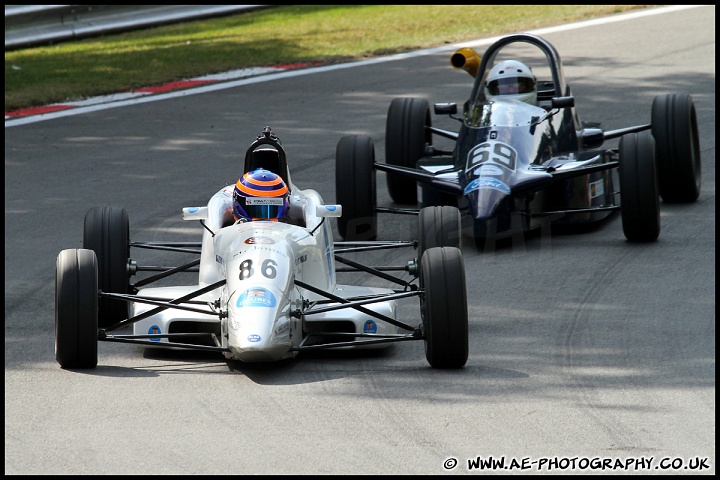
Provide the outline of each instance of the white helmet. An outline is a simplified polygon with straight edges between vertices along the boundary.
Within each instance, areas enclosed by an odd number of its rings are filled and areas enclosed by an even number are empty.
[[[507,60],[494,65],[487,75],[485,83],[485,93],[488,100],[492,100],[496,96],[501,96],[505,99],[514,99],[536,105],[537,99],[536,79],[531,70],[528,66],[518,61],[512,60]]]

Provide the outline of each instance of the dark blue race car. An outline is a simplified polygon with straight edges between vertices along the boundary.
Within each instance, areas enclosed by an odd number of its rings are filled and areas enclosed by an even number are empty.
[[[469,99],[464,103],[460,117],[456,103],[434,104],[435,115],[448,115],[459,122],[458,132],[432,127],[429,103],[422,98],[397,98],[392,101],[387,114],[385,163],[376,162],[373,139],[365,135],[341,137],[336,150],[337,203],[343,205],[343,216],[337,220],[340,235],[349,240],[370,240],[377,237],[377,212],[419,213],[419,232],[426,237],[426,246],[458,245],[462,233],[474,238],[479,248],[489,240],[500,239],[555,225],[586,225],[603,220],[616,210],[621,211],[624,236],[631,242],[653,242],[660,233],[660,197],[665,202],[695,202],[701,189],[701,161],[695,108],[691,96],[682,92],[655,96],[651,109],[651,123],[604,132],[597,123],[581,123],[557,50],[543,38],[525,33],[506,36],[490,46],[482,57],[467,47],[453,53],[450,64],[476,78]],[[408,207],[379,208],[376,203],[376,171],[386,172],[389,195],[395,204]],[[452,141],[455,147],[444,151],[433,145],[434,135]],[[617,148],[602,147],[606,141],[619,138]]]

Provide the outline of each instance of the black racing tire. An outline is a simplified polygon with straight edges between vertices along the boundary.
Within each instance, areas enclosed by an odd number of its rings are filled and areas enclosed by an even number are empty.
[[[129,272],[128,268],[129,252],[129,221],[127,211],[121,208],[113,207],[96,207],[90,209],[85,216],[84,225],[83,248],[94,251],[97,256],[99,289],[105,293],[112,293],[127,294],[129,290]],[[99,321],[100,327],[104,328],[128,318],[128,302],[121,300],[101,298],[99,302]]]
[[[388,110],[386,126],[385,160],[388,164],[402,167],[415,168],[419,159],[424,156],[427,146],[431,144],[432,139],[430,130],[425,127],[431,125],[431,120],[429,104],[425,99],[415,98],[397,98],[392,100]],[[417,204],[417,182],[410,178],[399,174],[387,173],[386,177],[389,194],[395,203],[413,205]]]
[[[664,202],[671,203],[689,203],[694,202],[698,199],[701,188],[701,156],[695,107],[691,95],[684,94],[666,94],[655,97],[652,106],[652,133],[655,139],[656,147],[659,192]]]
[[[655,146],[653,136],[647,131],[624,135],[619,141],[619,155],[620,159],[619,172],[622,224],[624,233],[627,239],[632,242],[652,242],[658,238],[660,230],[660,212],[657,177],[655,158]]]
[[[359,135],[342,137],[336,146],[336,201],[343,207],[342,216],[338,218],[338,230],[341,237],[348,241],[362,241],[375,240],[377,236],[377,211],[376,174],[374,169],[375,157],[374,141],[368,136]]]
[[[418,260],[422,259],[423,254],[427,249],[437,247],[450,247],[461,248],[461,215],[458,208],[449,206],[435,206],[422,208],[419,212],[418,217],[418,249],[417,256]]]
[[[56,263],[55,333],[55,352],[56,360],[63,369],[90,369],[97,367],[98,353],[97,345],[98,325],[98,276],[96,255],[92,250],[82,249],[69,249],[59,252]]]
[[[469,347],[468,326],[468,314],[464,264],[461,251],[454,247],[434,247],[426,250],[421,261],[421,277],[425,279],[424,293],[421,302],[421,309],[426,358],[431,367],[441,369],[454,369],[463,367],[467,363]]]

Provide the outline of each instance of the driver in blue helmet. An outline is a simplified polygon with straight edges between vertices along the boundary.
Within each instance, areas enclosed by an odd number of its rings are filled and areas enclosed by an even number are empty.
[[[236,222],[265,220],[286,222],[289,208],[289,191],[287,186],[280,176],[268,170],[260,168],[244,174],[236,183],[233,192],[233,214]]]

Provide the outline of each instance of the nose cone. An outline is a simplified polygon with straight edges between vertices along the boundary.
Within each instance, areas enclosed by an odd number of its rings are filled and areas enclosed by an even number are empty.
[[[517,216],[513,215],[515,208],[510,189],[503,180],[493,177],[479,177],[472,180],[465,189],[473,220],[473,234],[476,239],[494,238],[498,239],[514,234],[513,227],[522,229],[521,225],[513,225],[512,219]]]
[[[289,305],[285,297],[278,289],[268,286],[258,286],[242,291],[231,297],[229,305],[228,330],[228,344],[234,359],[247,362],[270,361],[280,360],[288,355],[291,349]]]
[[[510,188],[500,179],[493,177],[476,177],[465,188],[464,193],[468,198],[468,203],[471,207],[473,218],[477,220],[485,220],[494,216],[499,207],[510,194]]]
[[[479,176],[472,179],[467,185],[464,191],[474,222],[474,234],[476,238],[500,238],[527,231],[530,225],[529,220],[528,204],[534,193],[546,187],[552,183],[552,175],[544,172],[532,172],[519,169],[511,172],[503,170],[503,176]]]

